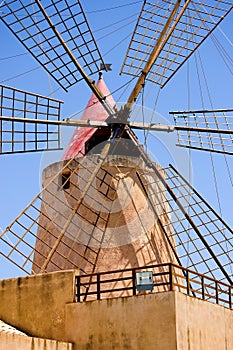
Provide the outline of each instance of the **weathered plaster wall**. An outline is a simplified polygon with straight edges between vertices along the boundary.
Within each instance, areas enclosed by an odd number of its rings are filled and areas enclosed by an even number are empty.
[[[233,311],[211,303],[189,297],[181,293],[175,292],[164,292],[166,293],[150,294],[133,297],[121,298],[78,304],[71,304],[66,306],[66,328],[67,340],[79,345],[74,349],[89,350],[95,349],[108,350],[143,350],[147,349],[162,350],[229,350],[233,349]]]
[[[0,281],[0,319],[26,333],[38,337],[42,337],[59,340],[64,340],[65,316],[65,304],[74,302],[75,270],[66,271],[33,276]]]
[[[75,350],[93,349],[110,350],[140,350],[150,349],[163,350],[176,350],[176,344],[175,305],[174,292],[161,293],[113,299],[77,304],[71,304],[66,306],[66,332],[68,340],[78,345]]]
[[[227,309],[215,304],[192,298],[180,293],[176,293],[176,317],[177,339],[177,349],[182,350],[229,350],[233,349],[233,310]]]
[[[0,333],[0,350],[71,350],[73,349],[72,344],[45,339],[38,338],[34,338],[20,335],[5,333]]]

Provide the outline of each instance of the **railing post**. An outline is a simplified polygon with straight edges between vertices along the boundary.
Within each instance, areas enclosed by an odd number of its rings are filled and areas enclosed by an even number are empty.
[[[232,306],[232,288],[233,287],[229,286],[229,307],[231,310]]]
[[[81,302],[80,290],[81,290],[80,286],[80,282],[81,282],[80,276],[76,276],[76,298],[77,302]]]
[[[100,284],[100,274],[98,274],[96,275],[97,279],[97,300],[100,300],[101,299]]]
[[[133,295],[136,295],[136,273],[135,269],[132,269],[132,281]]]
[[[202,292],[202,299],[205,300],[205,293],[204,280],[204,276],[201,276],[201,280]]]
[[[173,267],[171,263],[169,263],[169,279],[170,287],[170,291],[173,291],[174,290],[173,285]]]
[[[190,295],[190,287],[189,276],[189,272],[187,269],[186,273],[186,277],[187,291],[187,295]]]
[[[215,281],[216,295],[216,303],[219,304],[219,300],[218,291],[218,283],[219,282]]]

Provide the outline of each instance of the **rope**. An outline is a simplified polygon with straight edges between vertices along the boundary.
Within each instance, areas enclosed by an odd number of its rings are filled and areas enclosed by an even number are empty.
[[[97,13],[100,13],[113,10],[120,8],[127,7],[131,6],[138,3],[142,3],[142,1],[140,0],[138,1],[136,1],[122,5],[114,6],[114,7],[99,9],[100,10],[86,11],[87,14]]]
[[[217,179],[213,157],[211,152],[210,151],[210,156],[212,169],[213,173],[215,189],[216,193],[219,210],[221,216],[223,216],[222,213],[222,209],[219,192],[218,187]],[[202,72],[204,79],[210,104],[211,104],[211,108],[214,109],[212,100],[209,88],[206,77],[202,60],[199,51],[198,54],[201,66]],[[229,252],[228,242],[227,244],[227,238],[224,234],[224,229],[222,233],[226,239],[226,248]],[[226,157],[226,156],[224,153],[224,158],[227,165],[227,169],[229,169],[229,166]],[[231,265],[231,271],[233,274],[233,268]],[[203,108],[204,110],[204,105]],[[230,179],[231,181],[231,178]]]
[[[29,70],[14,76],[7,79],[5,79],[1,81],[0,82],[0,83],[4,83],[9,81],[12,80],[13,80],[20,77],[25,75],[33,71],[40,69],[40,67],[35,67],[37,68],[33,68]]]

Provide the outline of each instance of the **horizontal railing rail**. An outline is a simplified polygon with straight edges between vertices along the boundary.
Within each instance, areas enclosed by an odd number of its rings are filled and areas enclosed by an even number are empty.
[[[177,290],[187,295],[218,304],[231,309],[233,305],[233,286],[183,267],[172,263],[160,264],[147,266],[102,272],[76,276],[76,301],[80,302],[92,300],[97,300],[138,294],[143,292],[137,291],[136,279],[136,275],[138,272],[151,271],[153,278],[153,292],[170,291]]]

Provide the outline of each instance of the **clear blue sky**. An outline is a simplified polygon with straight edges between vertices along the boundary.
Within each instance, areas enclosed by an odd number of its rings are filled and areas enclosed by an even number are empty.
[[[106,63],[112,63],[112,72],[104,73],[104,79],[110,90],[114,91],[131,79],[126,76],[119,76],[120,69],[130,37],[129,35],[133,30],[142,1],[135,1],[129,2],[124,0],[100,1],[84,1],[82,3],[87,12],[88,19]],[[40,190],[40,180],[42,167],[46,164],[60,159],[61,154],[48,153],[44,154],[38,153],[0,156],[0,228],[4,229],[23,209]],[[50,95],[50,86],[47,74],[16,40],[4,24],[0,22],[0,80],[2,84],[45,95]],[[208,152],[193,151],[189,152],[175,148],[176,135],[155,135],[149,136],[148,147],[154,158],[164,166],[169,162],[173,161],[185,175],[189,177],[189,170],[188,158],[190,157],[191,166],[193,174],[192,182],[198,190],[214,207],[219,212],[214,182],[213,170],[210,156]],[[200,93],[198,88],[195,61],[191,58],[189,65],[185,64],[176,75],[161,92],[156,111],[161,114],[169,124],[173,122],[168,113],[173,110],[187,110],[188,104],[187,71],[190,70],[190,109],[201,109]],[[199,50],[205,69],[214,108],[233,108],[233,79],[212,41],[210,36]],[[216,154],[213,158],[215,171],[223,217],[231,226],[233,222],[232,213],[232,204],[233,192],[224,156]],[[55,93],[54,97],[65,101],[62,110],[62,118],[69,117],[84,108],[90,96],[90,92],[86,84],[82,82],[72,87],[67,94],[60,89]],[[221,25],[220,29],[216,29],[214,33],[227,52],[233,57],[233,14],[230,14]],[[0,278],[17,276],[22,273],[9,263],[0,258]],[[146,107],[152,108],[157,94],[157,87],[153,86],[149,96],[144,102]],[[130,89],[120,98],[121,91],[113,95],[116,101],[126,102]],[[233,176],[232,158],[228,155],[227,159],[231,176]],[[112,23],[130,16],[133,17],[113,27]],[[50,78],[54,91],[59,86]],[[13,78],[32,69],[34,70],[17,78]],[[169,152],[165,151],[160,142],[164,143]],[[67,132],[64,131],[64,139],[68,140]],[[205,104],[209,109],[209,102],[206,98]],[[160,139],[159,143],[155,141],[156,136]],[[113,6],[114,9],[106,10]],[[170,151],[171,156],[167,156]]]

